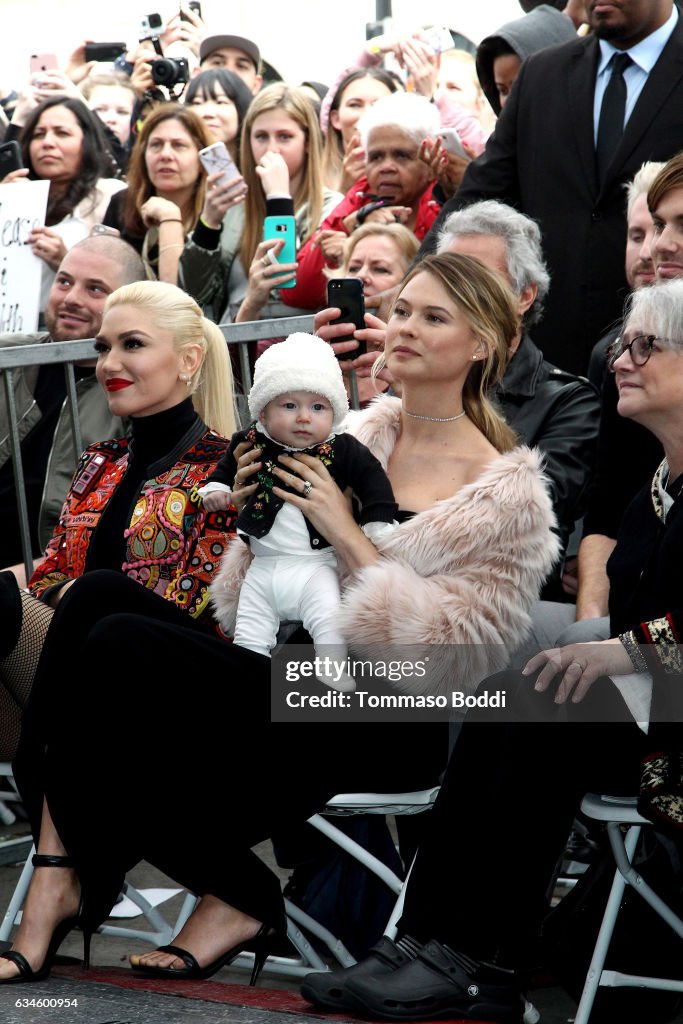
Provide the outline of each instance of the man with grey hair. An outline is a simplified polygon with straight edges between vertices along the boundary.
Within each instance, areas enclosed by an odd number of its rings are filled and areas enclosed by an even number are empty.
[[[550,487],[563,553],[577,520],[582,516],[584,500],[593,467],[599,419],[599,404],[596,392],[586,379],[561,370],[545,360],[528,333],[528,328],[540,320],[550,281],[542,252],[540,230],[534,221],[510,207],[488,199],[451,214],[439,235],[436,251],[459,253],[475,257],[504,278],[517,297],[520,320],[519,332],[513,344],[513,355],[496,397],[504,417],[523,443],[539,448],[544,453],[545,471]],[[543,597],[562,599],[559,571],[544,586]]]
[[[13,388],[17,414],[33,553],[42,551],[54,528],[80,453],[75,453],[67,398],[64,365],[18,367],[13,373]],[[109,294],[123,285],[145,278],[144,265],[135,250],[123,240],[110,234],[97,234],[81,241],[69,250],[61,263],[50,292],[45,314],[48,333],[0,335],[0,348],[4,348],[92,338],[99,332],[105,302]],[[0,394],[0,565],[18,563],[23,558],[18,523],[9,434],[9,418],[4,390]],[[83,446],[125,433],[121,419],[111,416],[105,396],[95,380],[93,365],[75,367],[77,397]]]

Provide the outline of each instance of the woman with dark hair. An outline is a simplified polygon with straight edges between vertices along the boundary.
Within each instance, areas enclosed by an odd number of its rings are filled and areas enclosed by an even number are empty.
[[[176,103],[164,103],[156,108],[146,117],[130,157],[126,190],[112,199],[104,217],[104,224],[118,229],[122,237],[140,251],[150,276],[174,285],[177,280],[178,261],[183,250],[185,237],[196,224],[203,206],[205,173],[198,156],[199,150],[213,143],[214,139],[201,117],[195,111]]]
[[[365,172],[365,156],[355,127],[363,112],[378,99],[398,90],[401,84],[390,72],[378,67],[356,67],[345,74],[334,91],[332,100],[321,109],[320,121],[325,140],[323,151],[323,175],[326,185],[344,194]]]
[[[123,183],[115,179],[116,166],[107,144],[101,122],[88,108],[83,100],[62,95],[44,101],[31,111],[21,131],[19,138],[24,168],[7,175],[2,183],[8,183],[27,177],[31,180],[48,180],[50,184],[45,225],[33,229],[28,239],[34,254],[44,261],[41,289],[41,310],[45,305],[55,273],[69,248],[88,235],[94,225],[102,222],[108,204],[114,193],[124,188]]]
[[[211,68],[201,72],[191,80],[184,97],[185,105],[192,108],[203,120],[216,141],[224,142],[232,158],[239,167],[240,160],[240,138],[242,126],[246,113],[253,96],[239,75],[224,68]]]

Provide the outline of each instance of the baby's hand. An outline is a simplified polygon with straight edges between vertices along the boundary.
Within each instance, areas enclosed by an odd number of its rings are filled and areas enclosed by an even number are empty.
[[[204,495],[202,499],[204,506],[207,511],[213,512],[226,510],[230,507],[231,501],[229,492],[220,490],[216,490]]]

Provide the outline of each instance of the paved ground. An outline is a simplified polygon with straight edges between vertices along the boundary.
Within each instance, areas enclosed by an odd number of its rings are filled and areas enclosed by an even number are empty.
[[[0,987],[0,1024],[289,1024],[313,1024],[322,1020],[345,1021],[343,1017],[317,1015],[298,995],[298,981],[264,971],[256,989],[248,989],[244,971],[226,968],[208,982],[156,982],[136,977],[127,966],[127,953],[145,948],[142,941],[96,935],[93,939],[91,972],[84,972],[79,964],[82,950],[80,933],[72,933],[63,944],[59,963],[47,981],[33,985]],[[530,995],[541,1014],[541,1024],[570,1024],[576,1007],[558,987],[536,988]],[[20,865],[0,865],[0,917],[19,877]],[[140,865],[129,878],[137,887],[172,886],[171,882],[148,865]],[[173,921],[183,898],[176,897],[163,906],[164,916]],[[259,852],[273,864],[269,846],[265,844]],[[8,829],[0,826],[0,834],[21,831],[21,826]],[[142,927],[137,920],[126,924],[130,927]],[[683,1024],[683,1014],[675,1022]]]

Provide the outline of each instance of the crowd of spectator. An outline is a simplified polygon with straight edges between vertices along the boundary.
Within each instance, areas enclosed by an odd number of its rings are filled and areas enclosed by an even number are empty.
[[[13,377],[35,573],[22,579],[5,396],[0,404],[0,554],[0,607],[7,625],[0,642],[0,757],[12,759],[38,850],[24,916],[11,950],[0,955],[0,983],[30,982],[48,974],[61,939],[76,926],[89,938],[107,914],[132,863],[145,858],[203,897],[172,946],[130,958],[134,969],[159,978],[208,977],[246,949],[256,956],[252,982],[285,927],[280,885],[249,851],[255,842],[295,830],[336,791],[411,789],[443,782],[430,822],[400,852],[418,849],[396,942],[384,937],[355,968],[307,978],[302,991],[318,1008],[404,1022],[456,1016],[519,1024],[553,870],[584,791],[603,787],[634,792],[644,757],[643,812],[679,829],[680,754],[672,680],[680,680],[677,527],[683,480],[683,231],[683,20],[674,0],[523,3],[525,14],[474,44],[429,25],[402,36],[379,35],[330,66],[329,83],[282,81],[252,39],[208,25],[189,7],[106,65],[87,60],[84,43],[59,67],[42,67],[0,99],[6,143],[18,143],[19,160],[0,182],[0,191],[48,181],[47,214],[26,240],[41,267],[40,334],[0,334],[0,348],[96,338],[97,363],[75,367],[84,452],[78,460],[69,433],[62,367],[25,367]],[[512,711],[487,732],[480,709],[450,734],[434,722],[376,730],[348,759],[349,736],[322,726],[315,737],[269,724],[270,660],[278,623],[302,619],[317,645],[327,636],[342,653],[412,644],[432,652],[431,685],[439,695],[457,684],[481,695],[505,687]],[[143,784],[125,792],[103,752],[114,742],[119,710],[134,700],[141,723],[159,722],[193,767],[153,800]],[[294,317],[314,313],[317,339],[272,337],[250,352],[256,384],[243,396],[218,325]],[[528,841],[512,854],[514,892],[491,895],[497,839],[524,817]],[[235,798],[228,855],[212,808],[246,763],[252,768],[252,792]],[[359,281],[366,309],[362,323],[342,323],[327,288],[336,279]],[[203,822],[200,838],[178,840],[175,807],[192,801]],[[353,694],[354,678],[321,672],[314,681]],[[141,779],[152,778],[156,766],[144,750],[135,763]],[[384,495],[375,523],[368,511],[374,487]],[[236,726],[227,754],[220,736],[228,720]],[[251,409],[251,422],[238,422],[239,399]],[[452,841],[466,822],[470,842]],[[116,644],[115,664],[100,656]]]

